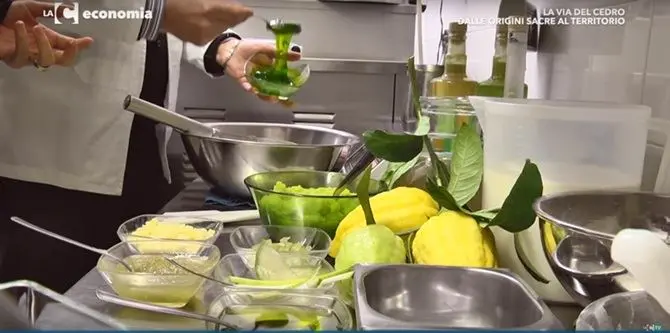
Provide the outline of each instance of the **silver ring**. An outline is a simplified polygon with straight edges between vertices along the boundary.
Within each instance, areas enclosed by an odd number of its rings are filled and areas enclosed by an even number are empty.
[[[48,66],[41,66],[36,59],[32,59],[33,66],[39,71],[45,71],[50,67]]]

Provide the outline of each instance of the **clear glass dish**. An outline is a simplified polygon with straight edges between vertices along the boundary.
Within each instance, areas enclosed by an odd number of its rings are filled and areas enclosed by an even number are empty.
[[[273,65],[262,65],[255,62],[259,57],[266,57],[268,56],[258,54],[249,58],[245,65],[245,74],[249,82],[259,95],[264,96],[275,97],[280,100],[287,100],[300,90],[300,89],[306,82],[310,76],[310,68],[308,64],[299,60],[297,61],[287,62],[287,72],[283,75],[273,70]]]
[[[223,223],[203,217],[184,216],[174,215],[141,215],[132,218],[126,221],[119,226],[117,233],[121,241],[140,240],[163,239],[173,240],[200,241],[210,244],[214,243],[221,233],[223,229]],[[187,232],[189,233],[179,233],[173,228],[166,230],[157,230],[152,231],[155,236],[138,236],[132,234],[152,220],[154,220],[161,224],[176,225],[186,225],[191,227],[197,229],[197,233]],[[211,234],[204,237],[197,237],[206,233]]]
[[[122,264],[108,256],[103,255],[99,259],[96,267],[106,282],[119,296],[144,302],[170,307],[179,308],[187,304],[204,283],[204,278],[188,272],[167,261],[165,257],[170,258],[198,273],[209,276],[220,260],[220,251],[215,245],[194,241],[164,240],[141,240],[135,241],[122,242],[110,248],[107,252],[122,260],[133,268],[132,272],[127,270]]]
[[[232,232],[230,236],[230,242],[236,253],[241,255],[249,267],[253,267],[255,263],[255,255],[258,245],[265,240],[270,240],[274,243],[278,243],[284,239],[291,243],[298,244],[304,248],[310,248],[305,253],[316,257],[325,258],[328,254],[331,242],[331,238],[325,231],[316,228],[287,226],[259,225],[261,226],[245,226],[239,227]],[[280,253],[295,253],[295,248],[278,245],[273,247]]]
[[[238,289],[227,291],[214,300],[209,307],[208,312],[210,316],[218,317],[245,330],[354,330],[354,320],[348,307],[336,297],[331,295],[322,295],[309,290],[277,290],[272,292],[255,289]],[[207,323],[207,329],[220,330],[217,324]]]
[[[289,191],[276,191],[275,188],[279,182],[283,183],[286,187],[321,188],[325,187],[335,189],[343,178],[344,174],[337,172],[307,171],[274,171],[258,173],[247,177],[244,181],[250,192],[259,211],[260,219],[264,225],[275,225],[317,228],[323,230],[333,239],[338,226],[342,219],[359,205],[358,198],[355,193],[359,181],[355,181],[346,188],[352,193],[342,193],[337,196],[322,194],[287,193]],[[385,183],[370,179],[369,194],[373,196],[386,190]]]
[[[332,265],[328,263],[325,259],[319,257],[306,255],[283,255],[286,263],[292,268],[299,266],[301,271],[295,270],[298,277],[289,281],[292,281],[285,286],[278,286],[274,281],[272,285],[258,279],[254,266],[250,266],[246,260],[239,254],[230,254],[223,257],[219,263],[215,268],[213,274],[215,279],[231,284],[231,286],[225,288],[240,289],[262,289],[266,290],[287,288],[285,290],[299,288],[288,288],[288,285],[295,286],[308,279],[323,274],[331,273],[335,271]],[[300,289],[312,290],[317,293],[326,293],[335,292],[334,284],[328,284],[320,287],[315,287],[300,285]],[[236,278],[247,280],[254,280],[248,283],[237,283]]]

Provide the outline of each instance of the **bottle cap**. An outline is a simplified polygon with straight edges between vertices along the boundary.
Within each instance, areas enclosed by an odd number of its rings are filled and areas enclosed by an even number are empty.
[[[467,24],[464,23],[452,22],[449,25],[449,33],[452,34],[465,34],[467,31]]]

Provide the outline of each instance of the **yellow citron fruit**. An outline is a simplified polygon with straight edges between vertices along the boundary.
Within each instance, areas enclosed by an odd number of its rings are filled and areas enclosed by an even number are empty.
[[[415,263],[419,264],[470,267],[492,268],[497,267],[497,257],[494,236],[490,229],[481,227],[474,218],[463,213],[452,211],[447,211],[429,219],[417,232],[412,244],[412,253]]]
[[[370,205],[376,223],[386,226],[396,234],[401,234],[418,229],[422,225],[430,218],[436,215],[439,209],[439,206],[428,193],[420,189],[411,187],[398,187],[389,191],[381,193],[370,198]],[[338,252],[342,241],[348,234],[354,230],[365,226],[366,222],[363,210],[360,205],[346,216],[340,223],[337,228],[334,240],[332,241],[329,253],[331,257],[335,258]]]
[[[550,225],[547,223],[543,223],[545,224],[541,224],[542,228],[542,232],[546,246],[550,253],[554,252],[557,246],[557,244]]]

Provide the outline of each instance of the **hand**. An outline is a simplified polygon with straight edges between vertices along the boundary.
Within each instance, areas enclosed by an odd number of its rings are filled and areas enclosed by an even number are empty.
[[[278,102],[289,107],[295,104],[291,101],[281,101],[275,98],[259,95],[247,80],[245,72],[245,65],[249,58],[254,65],[271,65],[276,55],[276,48],[274,42],[255,40],[241,40],[231,39],[221,44],[218,49],[216,59],[219,64],[223,66],[225,61],[225,71],[227,75],[237,80],[244,90],[255,94],[262,99],[274,103]],[[295,61],[300,59],[300,53],[289,51],[288,56],[288,61]],[[237,48],[233,49],[238,44]]]
[[[201,46],[205,45],[221,33],[243,22],[253,15],[253,11],[234,0],[167,0],[165,10],[162,26],[165,31],[170,33],[182,40]]]
[[[0,59],[13,68],[18,68],[28,65],[33,65],[45,68],[55,64],[65,66],[69,66],[73,64],[79,52],[89,46],[94,41],[90,38],[71,38],[38,24],[36,17],[41,17],[44,10],[53,10],[53,3],[22,0],[16,0],[11,5],[0,29]],[[62,16],[62,9],[56,15]]]

